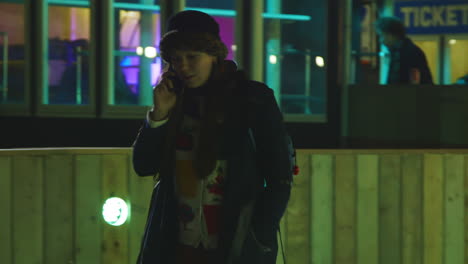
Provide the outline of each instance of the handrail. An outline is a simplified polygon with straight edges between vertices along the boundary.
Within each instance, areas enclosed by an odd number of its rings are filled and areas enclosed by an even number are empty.
[[[65,148],[27,148],[5,149],[0,149],[0,157],[5,156],[28,155],[69,155],[67,154],[74,155],[80,154],[87,155],[114,154],[130,154],[132,150],[130,147],[126,148],[120,148],[122,147],[117,148],[107,147],[109,148],[103,147],[99,148],[73,147],[68,148],[64,147]]]
[[[305,97],[308,98],[311,96],[311,59],[310,50],[306,50],[305,59],[305,78],[304,76],[305,82]],[[305,114],[311,114],[311,109],[310,100],[306,99],[305,104]]]

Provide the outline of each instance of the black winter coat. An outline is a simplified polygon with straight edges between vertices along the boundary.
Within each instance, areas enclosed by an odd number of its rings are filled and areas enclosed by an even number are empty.
[[[227,113],[222,145],[225,149],[228,167],[222,209],[222,226],[219,239],[219,253],[226,264],[254,264],[276,264],[277,246],[277,232],[280,220],[285,210],[290,196],[291,170],[282,115],[276,103],[272,90],[261,83],[252,81],[242,81],[232,99],[239,101],[239,108]],[[177,206],[172,175],[163,175],[155,187],[151,202],[145,231],[137,264],[173,264],[178,236],[178,223]],[[150,128],[146,123],[141,129],[133,147],[133,163],[135,171],[141,176],[152,176],[159,172],[161,157],[161,150],[165,139],[166,125],[156,128]]]

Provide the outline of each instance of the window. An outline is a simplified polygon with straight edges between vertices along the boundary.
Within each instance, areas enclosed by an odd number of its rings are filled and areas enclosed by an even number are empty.
[[[158,48],[161,36],[160,6],[158,0],[118,0],[102,1],[76,0],[72,1],[64,0],[30,1],[32,17],[26,17],[24,5],[7,1],[0,1],[0,69],[0,105],[17,104],[30,107],[36,106],[33,112],[39,116],[60,116],[138,118],[152,105],[152,91],[164,66]],[[264,0],[263,18],[264,32],[263,54],[254,54],[264,62],[263,81],[274,90],[279,105],[289,121],[326,121],[327,95],[326,87],[327,51],[326,43],[327,35],[326,21],[327,1],[287,0]],[[237,47],[235,34],[236,14],[236,1],[186,0],[185,9],[195,9],[211,14],[220,25],[220,34],[229,51],[227,58],[235,60]],[[30,30],[36,33],[25,33],[25,21],[31,21]],[[27,102],[30,92],[35,102]],[[29,49],[33,60],[26,59]],[[29,37],[36,42],[26,42],[25,37]],[[30,80],[35,80],[34,84],[26,84]],[[31,60],[31,67],[26,67]]]
[[[450,73],[447,73],[447,83],[452,84],[468,84],[468,35],[457,35],[455,36],[448,36],[446,39],[448,43],[448,49],[450,61],[449,65],[447,65],[450,70]]]
[[[25,90],[27,54],[25,47],[25,30],[24,21],[25,11],[24,4],[9,3],[1,2],[0,5],[0,104],[24,104],[26,101],[26,95]]]
[[[161,71],[162,63],[161,58],[159,57],[157,48],[160,38],[160,15],[150,10],[128,10],[117,8],[115,16],[118,16],[115,26],[117,38],[116,39],[114,55],[115,55],[114,84],[113,94],[109,103],[112,105],[137,105],[148,106],[152,104],[152,87],[154,86]]]
[[[286,117],[286,121],[315,122],[322,122],[326,120],[326,72],[327,60],[326,55],[327,51],[326,44],[327,31],[325,26],[327,5],[326,1],[288,1],[287,5],[284,1],[270,1],[266,0],[264,6],[264,82],[275,91],[275,96],[282,111]]]
[[[49,5],[48,11],[49,16],[48,31],[48,90],[44,94],[43,103],[53,105],[86,105],[90,103],[89,60],[90,30],[90,8]]]
[[[349,84],[370,85],[377,85],[385,81],[387,72],[386,70],[380,71],[379,59],[385,61],[389,59],[389,54],[385,46],[380,46],[374,25],[378,15],[378,8],[376,2],[367,1],[363,1],[362,4],[353,6],[352,13],[353,13],[352,22],[352,34],[350,42],[348,45],[350,45],[352,52],[347,79]]]

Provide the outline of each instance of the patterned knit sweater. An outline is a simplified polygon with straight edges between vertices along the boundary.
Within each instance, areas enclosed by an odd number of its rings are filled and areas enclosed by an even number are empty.
[[[199,135],[200,120],[192,115],[185,114],[183,119],[182,126],[176,138],[176,151],[175,192],[178,199],[179,231],[179,243],[197,248],[201,245],[206,249],[213,249],[217,248],[220,222],[220,210],[223,197],[223,189],[225,180],[226,160],[217,160],[215,168],[207,177],[202,178],[198,176],[193,164],[196,151]],[[149,114],[147,118],[151,127],[163,126],[168,120],[156,121],[149,120]]]

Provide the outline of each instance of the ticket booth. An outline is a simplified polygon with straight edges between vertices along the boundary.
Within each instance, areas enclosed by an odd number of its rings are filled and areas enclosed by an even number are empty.
[[[394,4],[394,15],[400,18],[405,24],[408,36],[411,39],[425,52],[428,62],[435,84],[447,85],[461,82],[460,78],[468,76],[468,1],[451,0],[445,1],[435,0],[437,1],[396,1]]]
[[[343,120],[342,124],[344,141],[351,147],[424,147],[468,147],[468,111],[466,106],[468,101],[468,88],[466,79],[468,74],[468,0],[399,1],[384,0],[382,1],[370,1],[353,6],[352,26],[352,48],[350,68],[348,86],[345,90]],[[393,85],[386,85],[389,62],[389,54],[384,45],[378,44],[374,26],[375,20],[383,16],[396,16],[404,23],[408,37],[424,51],[433,77],[434,85],[413,85],[409,84]]]

